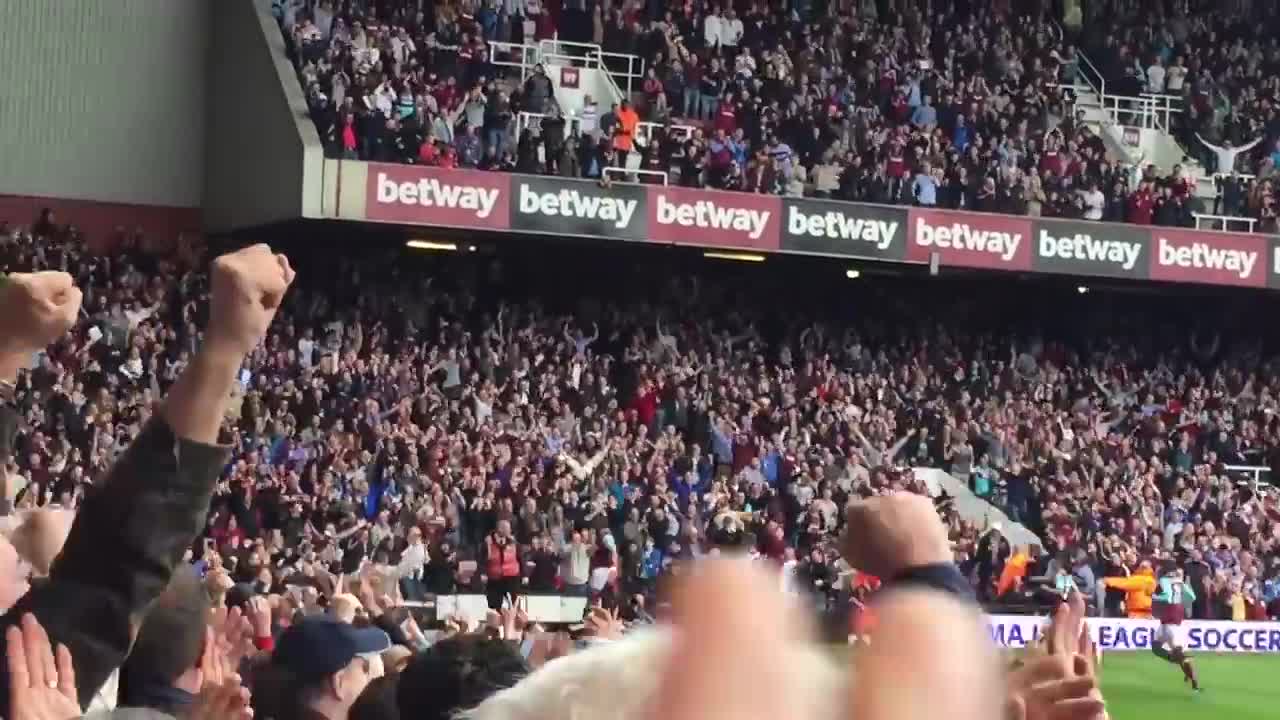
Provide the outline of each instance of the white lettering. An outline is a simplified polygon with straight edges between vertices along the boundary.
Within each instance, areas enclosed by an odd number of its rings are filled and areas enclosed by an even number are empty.
[[[714,201],[701,200],[691,203],[677,203],[669,201],[665,196],[659,194],[656,218],[657,222],[664,225],[676,224],[685,227],[695,227],[707,229],[746,232],[751,239],[760,239],[766,227],[772,212],[720,206]]]
[[[1194,242],[1189,245],[1176,245],[1170,242],[1164,237],[1159,237],[1158,248],[1158,261],[1160,265],[1194,269],[1223,270],[1234,273],[1242,279],[1250,278],[1257,260],[1258,252],[1218,248],[1202,242]]]
[[[395,203],[471,211],[481,220],[490,216],[497,202],[499,190],[446,183],[434,178],[423,178],[415,182],[398,183],[379,172],[377,179],[377,202],[381,204]]]
[[[843,212],[829,211],[825,213],[811,214],[805,213],[799,207],[792,205],[789,210],[788,219],[788,232],[793,235],[808,235],[812,237],[859,241],[873,244],[878,250],[885,250],[893,244],[899,226],[897,222],[850,217]]]
[[[1086,234],[1064,237],[1056,237],[1042,228],[1039,238],[1039,256],[1046,258],[1057,258],[1110,263],[1120,265],[1126,270],[1133,269],[1141,252],[1141,244],[1134,242],[1127,242],[1116,240],[1096,240],[1090,235]]]
[[[942,225],[932,226],[921,217],[917,223],[915,239],[916,244],[924,247],[933,246],[937,247],[988,253],[999,255],[1002,261],[1007,262],[1015,257],[1022,238],[1021,233],[1011,233],[983,230],[974,230],[969,224],[957,222],[949,226]]]
[[[638,204],[637,200],[603,197],[582,193],[575,189],[562,189],[558,192],[539,193],[531,189],[526,184],[521,183],[518,203],[520,212],[526,214],[538,213],[549,216],[568,217],[609,222],[619,229],[624,229],[628,227]]]

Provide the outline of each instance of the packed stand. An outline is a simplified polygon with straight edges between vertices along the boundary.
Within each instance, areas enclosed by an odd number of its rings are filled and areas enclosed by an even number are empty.
[[[1273,174],[1280,159],[1280,117],[1277,113],[1277,74],[1280,70],[1280,54],[1270,32],[1280,20],[1275,3],[1247,2],[1224,3],[1197,1],[1181,3],[1118,4],[1118,8],[1099,8],[1104,15],[1088,19],[1092,25],[1113,28],[1112,32],[1097,34],[1085,48],[1111,93],[1130,97],[1145,94],[1174,96],[1181,111],[1172,116],[1172,129],[1180,144],[1209,173],[1220,175],[1212,213],[1228,216],[1257,218],[1266,232],[1276,232],[1276,205]]]
[[[837,541],[847,500],[891,490],[925,491],[908,467],[944,467],[1043,537],[1043,553],[1031,558],[990,529],[967,523],[941,501],[958,560],[985,601],[1032,602],[1056,591],[1049,562],[1080,555],[1080,584],[1101,612],[1118,612],[1117,596],[1099,588],[1145,562],[1180,561],[1200,591],[1196,618],[1273,617],[1280,591],[1275,498],[1237,485],[1223,465],[1277,463],[1276,376],[1257,345],[1177,332],[1133,336],[1120,325],[1105,336],[1064,323],[1061,335],[1049,338],[1004,327],[931,332],[928,346],[910,328],[930,328],[922,304],[900,306],[882,319],[779,320],[768,308],[734,290],[679,276],[663,284],[659,308],[648,304],[652,287],[613,282],[603,300],[584,303],[501,263],[462,260],[416,277],[392,257],[310,268],[281,313],[275,328],[242,371],[228,425],[235,449],[194,559],[204,567],[221,563],[232,580],[280,590],[297,560],[351,574],[367,563],[398,568],[398,588],[409,601],[436,594],[485,592],[495,609],[512,592],[586,595],[640,616],[652,613],[665,577],[678,561],[739,547],[783,565],[794,588],[815,588],[818,606],[847,607],[870,584],[839,560]],[[7,267],[70,267],[86,289],[87,318],[73,339],[52,349],[23,381],[18,402],[28,425],[14,458],[8,498],[17,508],[73,507],[139,432],[150,404],[170,387],[191,359],[206,286],[202,274],[146,255],[89,259],[68,245],[20,235],[4,244]],[[503,272],[528,290],[521,299],[502,290]]]
[[[666,10],[659,4],[610,6],[595,3],[439,4],[432,14],[417,13],[408,5],[380,5],[382,15],[345,11],[331,3],[285,2],[276,9],[321,136],[329,155],[379,161],[600,178],[609,166],[667,172],[680,186],[1168,226],[1193,226],[1196,210],[1259,218],[1259,231],[1275,230],[1269,181],[1228,180],[1213,208],[1202,207],[1193,180],[1178,166],[1169,176],[1116,161],[1097,134],[1076,119],[1070,90],[1081,63],[1071,37],[1047,17],[1015,16],[998,6],[983,10],[966,3],[933,3],[931,16],[910,5],[902,13],[877,8],[879,3],[801,3],[785,10],[759,3],[740,8],[694,3]],[[588,96],[583,107],[558,108],[547,69],[538,65],[524,83],[491,62],[490,42],[533,42],[554,37],[640,57],[646,69],[635,96],[621,106]],[[1196,20],[1130,27],[1092,49],[1117,87],[1136,73],[1153,88],[1185,93],[1189,109],[1203,98],[1199,56],[1183,60],[1189,72],[1151,70],[1133,58],[1159,55],[1176,67],[1174,36],[1199,40],[1210,21],[1198,14]],[[1190,110],[1181,131],[1189,148],[1234,160],[1262,120]],[[1244,83],[1267,66],[1251,58],[1252,74],[1237,73],[1224,57],[1220,86],[1271,118],[1265,83]],[[545,115],[538,123],[517,127],[516,116],[523,111]],[[1196,130],[1224,145],[1213,151],[1194,137]],[[638,132],[641,120],[662,125],[652,133]],[[1226,46],[1206,38],[1205,45],[1226,53]],[[1252,57],[1240,43],[1232,57]],[[1269,128],[1265,148],[1278,141]]]
[[[861,652],[851,668],[864,682],[851,689],[832,657],[804,643],[804,631],[764,563],[706,560],[673,595],[672,625],[649,630],[640,606],[592,608],[579,637],[540,631],[514,603],[490,612],[478,626],[450,617],[424,632],[411,605],[396,596],[428,581],[421,535],[430,533],[432,564],[447,541],[466,548],[472,518],[494,524],[484,541],[502,573],[510,550],[511,497],[523,487],[536,504],[537,487],[570,500],[578,485],[592,491],[593,470],[568,461],[584,435],[573,412],[584,397],[610,395],[609,367],[582,333],[549,334],[553,321],[533,304],[479,334],[495,376],[477,384],[487,358],[436,347],[464,343],[486,297],[467,282],[444,293],[377,263],[331,265],[304,291],[288,258],[260,244],[221,256],[208,266],[132,253],[93,259],[46,216],[48,236],[6,231],[0,253],[7,274],[0,285],[0,454],[19,514],[0,550],[6,650],[0,687],[8,717],[68,720],[119,706],[183,718],[393,718],[399,717],[548,718],[610,710],[618,718],[699,717],[709,708],[762,720],[790,707],[813,717],[927,718],[878,681],[909,663],[959,718],[989,718],[1007,703],[1042,714],[1065,702],[1083,720],[1104,716],[1081,594],[1058,607],[1048,631],[1054,642],[1026,657],[1030,668],[1003,670],[949,547],[948,531],[930,499],[906,492],[851,502],[843,559],[899,588],[877,604],[880,631],[898,639],[894,653]],[[678,491],[664,498],[661,442],[680,443],[679,428],[655,442],[646,437],[647,410],[635,407],[591,421],[624,462],[634,442],[652,450],[652,473],[611,468],[647,490],[650,525],[673,536],[661,513],[681,507]],[[637,372],[637,398],[654,397],[647,372],[661,383],[668,363],[699,362],[678,344],[713,334],[685,323],[647,346],[610,335],[598,341],[625,349],[616,362]],[[732,369],[764,346],[747,336],[740,359],[706,346],[702,383],[727,403],[768,391],[771,372],[745,383]],[[762,398],[737,435],[768,435],[775,413]],[[395,321],[396,293],[426,292]],[[490,478],[485,455],[505,457],[504,444],[515,458]],[[678,401],[661,418],[680,428],[681,412],[696,413]],[[755,459],[746,460],[755,493],[767,482]],[[515,388],[489,400],[486,385],[497,379]],[[546,472],[561,452],[573,473]],[[316,290],[334,277],[347,278],[327,295]],[[394,565],[376,557],[399,547]],[[908,639],[931,625],[945,632]],[[686,482],[695,483],[701,463],[693,462]],[[629,311],[613,307],[603,319],[624,317]],[[570,541],[566,559],[573,568],[577,543]],[[378,403],[392,392],[410,401]],[[690,515],[707,498],[690,498]]]

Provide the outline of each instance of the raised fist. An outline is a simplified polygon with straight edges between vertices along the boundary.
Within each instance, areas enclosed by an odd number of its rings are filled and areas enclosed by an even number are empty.
[[[845,558],[853,567],[887,580],[912,567],[951,562],[952,558],[947,531],[930,498],[910,493],[895,493],[851,502],[846,511],[847,527],[842,549]]]
[[[273,253],[267,245],[259,244],[217,258],[213,263],[211,274],[211,309],[207,341],[218,347],[240,355],[247,355],[264,337],[295,275],[285,255]]]
[[[42,350],[65,334],[76,322],[82,301],[82,293],[74,284],[72,277],[64,272],[13,273],[0,281],[0,351],[29,354]]]

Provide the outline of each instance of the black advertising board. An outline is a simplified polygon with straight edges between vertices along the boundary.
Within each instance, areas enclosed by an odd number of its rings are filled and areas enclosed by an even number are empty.
[[[905,259],[908,224],[908,214],[905,208],[784,197],[781,225],[783,251],[900,261]]]
[[[647,239],[647,192],[644,186],[629,184],[614,184],[607,187],[588,181],[577,181],[561,178],[516,175],[512,177],[510,200],[510,225],[513,230],[562,235],[625,239],[641,241]]]
[[[1042,219],[1033,222],[1032,267],[1035,271],[1072,275],[1140,279],[1147,277],[1150,247],[1150,230],[1143,226],[1081,221]]]

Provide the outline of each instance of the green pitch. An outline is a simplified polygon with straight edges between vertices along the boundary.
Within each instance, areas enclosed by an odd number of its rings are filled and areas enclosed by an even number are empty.
[[[1217,654],[1192,654],[1205,692],[1194,694],[1184,682],[1180,670],[1146,652],[1119,652],[1105,654],[1101,672],[1104,692],[1112,720],[1274,720],[1280,716],[1280,656]]]

